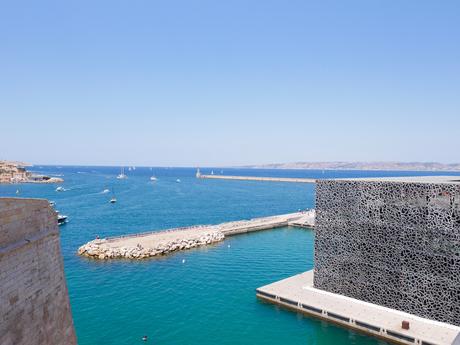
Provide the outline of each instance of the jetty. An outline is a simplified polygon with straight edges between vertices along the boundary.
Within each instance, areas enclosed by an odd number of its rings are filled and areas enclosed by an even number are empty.
[[[257,181],[283,182],[298,183],[316,183],[316,179],[308,178],[295,178],[273,177],[269,177],[247,176],[243,176],[221,175],[205,175],[197,173],[197,178],[206,179],[213,179],[234,180]]]
[[[212,244],[223,241],[226,237],[246,233],[282,227],[289,226],[299,226],[309,228],[314,227],[315,215],[315,210],[310,210],[299,212],[260,218],[222,223],[215,225],[202,225],[170,229],[159,231],[153,231],[94,240],[87,243],[78,249],[78,255],[104,260],[109,259],[143,259],[168,254],[180,250],[185,250],[193,248]]]

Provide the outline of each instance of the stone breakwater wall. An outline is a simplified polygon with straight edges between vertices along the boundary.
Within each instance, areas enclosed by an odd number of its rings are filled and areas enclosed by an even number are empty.
[[[47,200],[11,198],[0,198],[0,345],[75,345],[76,341],[62,261],[56,213],[50,208]]]
[[[206,179],[219,179],[232,180],[255,181],[278,182],[302,183],[316,183],[316,179],[308,178],[294,178],[272,177],[246,176],[242,176],[220,175],[201,175],[201,174],[197,176],[197,178]]]
[[[132,259],[142,259],[164,255],[180,250],[185,250],[211,244],[219,242],[224,240],[225,236],[221,231],[211,231],[209,232],[185,238],[181,238],[180,233],[175,239],[165,242],[160,242],[150,247],[144,247],[141,243],[141,239],[138,244],[134,246],[126,246],[116,247],[110,246],[110,239],[97,239],[87,243],[78,249],[78,254],[84,256],[102,260],[107,259],[121,258]]]
[[[101,260],[122,258],[131,259],[143,259],[163,255],[180,250],[184,250],[215,243],[223,241],[225,237],[250,232],[287,226],[293,221],[305,227],[314,226],[314,210],[261,218],[224,223],[216,225],[203,225],[160,231],[147,232],[103,239],[97,239],[89,242],[82,246],[77,250],[79,255]]]

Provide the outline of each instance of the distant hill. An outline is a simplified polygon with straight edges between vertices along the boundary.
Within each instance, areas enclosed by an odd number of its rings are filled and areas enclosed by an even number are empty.
[[[256,168],[279,169],[300,169],[323,170],[381,170],[404,171],[460,171],[460,163],[445,164],[434,162],[294,162],[292,163],[280,163],[256,165],[245,166],[245,168]]]

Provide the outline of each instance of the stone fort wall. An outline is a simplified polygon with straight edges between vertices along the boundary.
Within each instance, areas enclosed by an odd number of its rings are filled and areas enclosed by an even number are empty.
[[[431,319],[460,325],[460,183],[409,183],[380,181],[338,180],[317,181],[316,194],[316,226],[314,287]]]
[[[59,233],[55,213],[49,206],[47,200],[41,200],[6,198],[0,198],[0,345],[76,345],[76,340],[70,308],[60,249]]]

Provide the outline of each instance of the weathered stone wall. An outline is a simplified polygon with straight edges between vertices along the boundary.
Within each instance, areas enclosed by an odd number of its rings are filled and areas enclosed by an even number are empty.
[[[317,181],[316,194],[316,226],[314,287],[436,320],[460,325],[460,184],[390,182],[386,181],[327,180]]]
[[[0,345],[74,345],[76,341],[63,269],[63,264],[60,250],[59,233],[55,213],[49,206],[47,200],[0,198]]]

